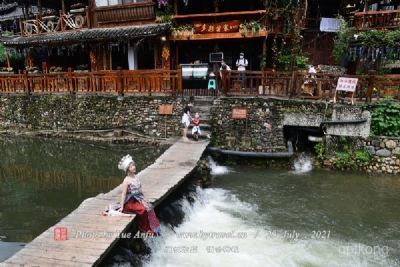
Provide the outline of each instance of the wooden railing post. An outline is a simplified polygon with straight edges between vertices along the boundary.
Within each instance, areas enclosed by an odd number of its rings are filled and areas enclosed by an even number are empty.
[[[28,71],[25,70],[23,76],[24,80],[25,88],[24,87],[25,90],[28,95],[31,94],[30,86],[29,81],[28,75]]]
[[[369,79],[368,86],[367,99],[366,99],[368,103],[370,103],[372,99],[372,96],[375,85],[376,76],[376,72],[375,70],[371,70],[370,72],[369,70]]]
[[[123,72],[121,67],[119,67],[118,70],[118,80],[117,85],[118,83],[117,94],[119,95],[123,95],[124,93],[124,83]]]
[[[26,35],[24,33],[24,24],[23,26],[22,18],[20,18],[19,21],[19,25],[21,36],[22,36]]]
[[[178,89],[178,95],[183,96],[182,80],[182,67],[183,66],[179,65],[178,70],[177,77],[178,75],[177,79],[178,77],[178,83],[177,81],[178,86],[177,91]]]
[[[289,83],[289,90],[287,92],[288,96],[291,97],[297,93],[297,89],[295,87],[297,80],[297,69],[293,69]]]
[[[85,9],[86,17],[86,21],[88,30],[89,29],[92,27],[92,16],[91,18],[92,11],[91,13],[92,9],[90,5],[88,7],[87,5]]]
[[[227,93],[228,87],[227,89],[228,85],[228,72],[226,68],[224,69],[222,69],[221,74],[222,87],[221,88],[222,90],[221,91],[222,95],[226,95]]]
[[[71,94],[75,94],[76,93],[75,88],[73,82],[72,72],[72,68],[70,67],[68,68],[67,81],[67,89]]]
[[[65,30],[64,15],[63,11],[60,11],[60,31],[64,31]]]

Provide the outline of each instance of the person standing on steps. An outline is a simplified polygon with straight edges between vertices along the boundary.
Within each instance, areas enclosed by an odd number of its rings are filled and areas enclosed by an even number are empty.
[[[192,120],[191,116],[190,115],[190,107],[188,106],[186,106],[183,113],[181,122],[182,122],[184,128],[183,131],[183,137],[184,141],[189,141],[187,134],[188,128]]]
[[[246,85],[246,76],[245,72],[247,67],[248,67],[248,61],[249,60],[245,59],[244,54],[245,53],[241,52],[239,58],[238,60],[237,58],[236,65],[238,72],[239,70],[239,73],[238,77],[240,81],[241,79],[242,85],[242,89],[245,89]]]

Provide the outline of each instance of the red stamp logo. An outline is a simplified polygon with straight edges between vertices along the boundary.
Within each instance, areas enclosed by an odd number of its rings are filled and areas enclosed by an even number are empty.
[[[59,241],[63,241],[68,239],[68,232],[66,227],[56,227],[54,230],[54,240]]]

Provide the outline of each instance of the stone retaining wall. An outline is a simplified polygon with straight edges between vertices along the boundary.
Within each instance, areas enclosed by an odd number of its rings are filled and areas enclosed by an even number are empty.
[[[338,157],[337,152],[351,154],[349,161],[353,161],[357,165],[352,167],[351,164],[343,168],[356,169],[370,173],[396,174],[400,174],[400,137],[368,137],[370,138],[352,137],[326,136],[324,144],[324,151],[325,159],[323,162],[323,166],[331,168],[339,168],[337,163]],[[370,158],[368,162],[363,161],[355,156],[355,152],[360,152],[364,151],[368,153]]]
[[[223,149],[249,151],[276,152],[287,151],[284,135],[283,125],[305,126],[318,127],[328,113],[332,114],[332,105],[318,102],[291,100],[283,100],[259,97],[255,98],[239,98],[227,97],[225,98],[220,98],[215,104],[211,111],[211,124],[213,136],[213,145]],[[232,119],[232,108],[246,108],[248,113],[248,120],[244,120]]]
[[[371,156],[372,156],[370,164],[366,168],[367,172],[381,173],[396,174],[400,173],[400,137],[371,137],[367,144],[366,148]]]
[[[149,136],[158,137],[164,137],[165,133],[165,117],[159,114],[159,106],[162,104],[174,104],[173,115],[167,117],[167,137],[182,135],[181,118],[184,104],[181,98],[177,98],[156,96],[124,97],[125,98],[98,96],[64,96],[52,95],[30,96],[22,95],[24,96],[0,96],[0,129],[24,128],[33,129],[51,129],[70,130],[89,129],[122,128],[131,129]]]

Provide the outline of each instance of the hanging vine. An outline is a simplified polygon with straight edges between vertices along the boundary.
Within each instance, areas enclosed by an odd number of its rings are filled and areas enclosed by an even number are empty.
[[[286,24],[283,30],[287,37],[282,36],[281,46],[278,49],[276,39],[274,40],[273,49],[275,66],[279,69],[289,70],[295,68],[305,68],[308,62],[308,58],[304,54],[302,50],[302,43],[303,37],[300,32],[302,28],[299,17],[297,16],[298,8],[302,7],[299,0],[277,0],[272,2],[271,7],[275,7],[278,12],[274,14],[274,19],[282,18],[284,19],[280,22]],[[287,41],[286,38],[290,38],[290,41]]]

